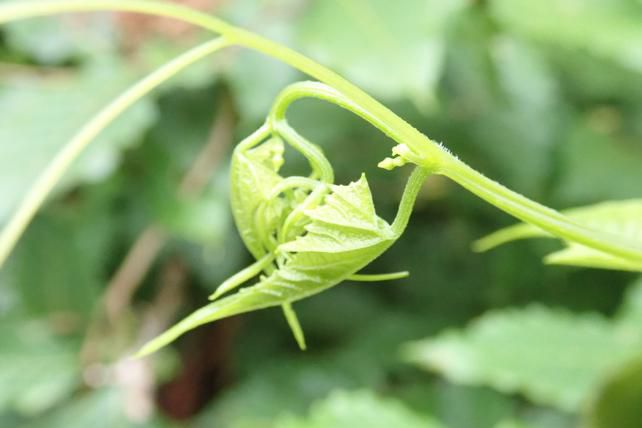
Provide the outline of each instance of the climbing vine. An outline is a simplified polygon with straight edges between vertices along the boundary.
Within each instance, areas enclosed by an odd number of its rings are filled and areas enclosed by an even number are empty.
[[[19,1],[0,5],[0,23],[57,13],[114,10],[160,15],[181,20],[217,34],[216,38],[186,52],[141,80],[107,106],[86,124],[52,161],[28,193],[0,236],[0,267],[39,208],[70,165],[99,133],[130,106],[161,84],[190,65],[228,46],[241,46],[278,59],[305,73],[318,81],[297,83],[284,89],[275,101],[263,125],[239,144],[234,151],[231,168],[231,203],[235,222],[245,245],[256,261],[221,284],[211,298],[213,302],[198,310],[145,346],[138,355],[151,353],[196,326],[235,314],[280,305],[300,347],[305,348],[303,333],[291,304],[349,279],[369,281],[402,278],[406,272],[368,276],[357,273],[390,247],[402,234],[409,220],[418,191],[426,178],[433,174],[446,176],[489,203],[531,225],[536,231],[563,239],[575,246],[611,260],[610,267],[625,266],[630,270],[642,270],[642,245],[622,234],[611,233],[573,216],[567,216],[537,203],[484,176],[459,159],[441,144],[431,140],[359,88],[325,67],[290,49],[203,13],[174,4],[152,1],[99,0],[95,1],[64,0],[53,2]],[[415,165],[401,198],[397,215],[391,225],[376,215],[368,182],[359,165],[355,165],[355,181],[345,185],[335,184],[333,169],[320,147],[309,141],[288,124],[286,114],[291,105],[301,98],[317,98],[348,110],[365,120],[395,141],[391,157],[382,160],[378,166],[390,170],[409,164]],[[303,155],[309,164],[310,172],[307,176],[282,176],[283,153],[287,145]],[[231,293],[257,276],[256,283]]]

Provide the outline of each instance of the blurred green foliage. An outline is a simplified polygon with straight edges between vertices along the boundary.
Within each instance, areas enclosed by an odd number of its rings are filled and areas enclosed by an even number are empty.
[[[458,383],[478,385],[490,385],[497,390],[509,393],[520,392],[534,402],[549,405],[571,412],[580,410],[582,405],[604,377],[639,352],[642,339],[635,322],[631,322],[629,317],[638,318],[637,314],[621,316],[610,322],[595,314],[571,315],[565,312],[537,306],[531,306],[526,308],[497,310],[483,316],[466,329],[465,333],[457,332],[443,333],[434,338],[412,344],[407,351],[410,359],[440,373]],[[642,288],[640,283],[631,297],[637,298]]]
[[[299,352],[278,310],[259,312],[199,329],[150,359],[135,364],[126,358],[137,345],[197,306],[217,285],[249,260],[231,221],[227,193],[227,163],[232,144],[258,126],[280,87],[305,77],[271,59],[232,49],[188,70],[116,121],[75,165],[28,231],[0,275],[0,427],[163,427],[284,428],[362,426],[497,428],[633,427],[640,420],[641,286],[635,274],[540,265],[539,259],[558,245],[550,242],[521,242],[481,255],[470,252],[471,242],[511,220],[443,179],[431,177],[421,195],[406,235],[371,267],[373,272],[409,269],[412,277],[396,285],[346,284],[296,306],[308,339],[309,351]],[[544,203],[560,209],[609,199],[640,198],[642,167],[642,4],[638,0],[336,1],[280,0],[183,0],[291,46],[337,70],[484,173]],[[130,15],[92,14],[25,21],[0,28],[0,224],[6,218],[49,159],[88,118],[136,79],[205,36],[174,22]],[[390,151],[388,140],[350,115],[325,104],[298,102],[290,118],[302,133],[323,146],[343,184],[367,172],[379,214],[390,220],[402,190],[404,174],[378,171],[375,164]],[[103,312],[105,290],[134,242],[150,226],[163,243],[131,301],[111,320]],[[190,199],[176,194],[183,176],[210,139],[219,147],[201,195]],[[404,344],[426,338],[420,364],[433,368],[427,373],[403,357]],[[215,131],[228,127],[232,139]]]

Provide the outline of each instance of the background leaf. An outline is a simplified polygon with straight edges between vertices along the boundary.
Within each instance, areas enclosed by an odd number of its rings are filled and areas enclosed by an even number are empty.
[[[444,32],[449,19],[466,5],[464,1],[409,1],[402,8],[384,0],[362,1],[333,0],[312,3],[299,25],[298,40],[313,57],[343,73],[366,89],[386,98],[408,97],[423,109],[435,102],[435,87],[441,74],[444,51]],[[369,45],[369,49],[362,48]]]
[[[594,54],[608,59],[638,72],[642,70],[642,52],[640,48],[642,39],[642,30],[639,25],[639,21],[642,17],[642,6],[637,2],[625,0],[606,1],[602,0],[592,0],[581,2],[570,0],[548,0],[533,2],[526,0],[495,0],[491,2],[492,12],[500,22],[515,31],[536,39],[570,48],[587,50]]]
[[[370,392],[366,391],[345,392],[337,391],[332,394],[322,402],[314,404],[308,417],[304,419],[300,419],[289,417],[285,417],[275,423],[275,428],[322,428],[326,427],[347,428],[373,427],[426,428],[438,428],[443,426],[434,421],[422,417],[403,407],[403,405],[392,400],[385,400],[377,397]]]
[[[413,344],[407,350],[408,357],[413,361],[429,369],[439,372],[454,382],[466,384],[487,385],[507,393],[520,392],[535,402],[554,406],[567,411],[578,411],[592,391],[607,373],[633,356],[642,348],[642,337],[639,333],[627,334],[609,321],[596,315],[572,315],[562,311],[531,306],[520,310],[510,309],[487,314],[475,322],[462,332],[450,331],[435,338]]]
[[[638,356],[610,375],[598,390],[586,413],[586,428],[603,428],[616,426],[624,428],[634,428],[642,418],[642,410],[639,405],[642,400],[642,357]]]
[[[29,416],[46,410],[70,396],[78,382],[80,374],[78,370],[76,358],[77,346],[54,335],[45,322],[14,317],[3,317],[0,324],[0,385],[0,412],[10,410]]]
[[[133,81],[133,74],[114,59],[104,58],[100,62],[89,65],[77,73],[65,73],[60,77],[40,78],[34,75],[11,79],[4,79],[0,87],[0,135],[0,169],[1,173],[0,194],[5,195],[0,205],[0,220],[5,219],[16,206],[21,197],[52,158],[87,120]],[[135,143],[155,117],[155,109],[148,98],[138,104],[100,136],[66,176],[58,189],[67,189],[76,182],[101,180],[117,167],[122,149]]]
[[[158,421],[138,422],[124,414],[123,409],[125,398],[118,389],[107,389],[97,392],[89,392],[85,394],[69,406],[51,413],[36,421],[19,426],[23,428],[61,428],[76,424],[90,424],[99,428],[117,427],[128,428],[158,428],[167,426]]]

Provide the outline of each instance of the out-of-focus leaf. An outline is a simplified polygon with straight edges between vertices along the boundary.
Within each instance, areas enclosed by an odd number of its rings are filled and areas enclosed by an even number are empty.
[[[637,199],[623,201],[603,202],[595,205],[567,210],[562,212],[575,221],[592,229],[607,232],[633,242],[642,241],[642,200]],[[566,242],[567,248],[549,254],[545,259],[546,263],[635,271],[642,271],[642,264],[622,258],[617,257],[574,243]],[[526,224],[518,224],[495,232],[481,239],[475,243],[476,250],[485,251],[514,240],[540,237],[553,238],[550,234],[534,226]]]
[[[608,375],[594,392],[588,405],[584,410],[584,423],[583,428],[632,428],[637,427],[642,419],[642,355],[639,354]],[[616,319],[620,335],[632,337],[642,337],[642,279],[634,283],[629,289],[624,304],[618,312]]]
[[[539,48],[526,40],[507,34],[497,34],[496,28],[489,18],[478,9],[471,9],[453,22],[444,77],[444,89],[448,95],[444,99],[444,123],[455,130],[449,132],[445,144],[463,157],[472,161],[496,179],[529,195],[535,196],[543,192],[551,173],[553,148],[557,142],[562,140],[568,107],[563,97],[554,72]],[[529,162],[516,162],[515,159],[529,159]]]
[[[422,366],[440,373],[456,383],[490,386],[505,393],[522,393],[534,402],[553,406],[566,411],[577,411],[604,375],[642,349],[642,336],[619,334],[617,328],[605,319],[597,315],[573,315],[569,313],[537,306],[532,306],[521,310],[512,309],[494,312],[484,316],[463,331],[448,331],[435,338],[412,344],[407,351],[408,358]]]
[[[627,326],[631,328],[635,334],[641,334],[640,329],[642,325],[642,278],[641,278],[633,284],[629,289],[625,300],[618,313],[617,320],[621,327],[622,328],[627,328]]]
[[[83,124],[123,90],[132,83],[134,77],[122,62],[112,58],[86,67],[80,71],[67,76],[31,77],[4,79],[0,85],[0,182],[0,193],[3,197],[0,203],[0,221],[5,219],[29,187],[53,157],[69,140]],[[102,134],[72,168],[58,188],[66,188],[80,181],[95,181],[108,175],[118,163],[120,150],[135,142],[155,118],[155,110],[150,100],[146,99],[140,102],[119,119]]]
[[[547,55],[559,69],[559,75],[561,83],[569,99],[574,100],[579,105],[587,105],[595,103],[599,105],[607,99],[609,103],[615,100],[621,100],[629,102],[635,105],[642,95],[642,73],[622,67],[607,59],[599,58],[583,50],[548,48]]]
[[[584,428],[638,428],[642,420],[642,356],[638,356],[611,375],[598,390],[587,410]]]
[[[172,233],[176,236],[191,242],[213,247],[220,247],[224,238],[226,229],[231,227],[232,221],[228,211],[227,202],[217,189],[212,189],[207,191],[196,200],[182,200],[178,197],[170,209],[162,213],[161,223]]]
[[[220,140],[212,141],[213,128],[218,119],[222,96],[222,92],[213,87],[195,89],[191,87],[164,92],[158,101],[159,119],[146,135],[144,144],[129,153],[124,171],[129,180],[128,191],[121,194],[128,199],[128,212],[135,218],[131,241],[147,225],[153,222],[160,223],[176,239],[167,243],[177,247],[170,251],[179,251],[189,262],[191,272],[200,278],[198,284],[211,291],[212,287],[236,272],[245,264],[245,252],[234,228],[229,208],[228,160],[221,146],[235,142]],[[214,169],[210,171],[199,167],[200,174],[206,174],[203,178],[210,178],[200,194],[187,197],[177,195],[180,183],[199,157],[203,160],[203,150],[213,144],[219,146],[215,155],[210,149],[206,156]],[[190,186],[189,194],[195,190]],[[233,126],[226,123],[221,126]]]
[[[21,422],[21,418],[20,418],[14,413],[8,413],[6,414],[0,414],[0,426],[13,427],[17,426]]]
[[[522,423],[527,424],[525,428],[577,428],[577,416],[564,412],[565,413],[559,412],[549,408],[526,408],[523,417],[517,419]]]
[[[306,335],[310,342],[322,342],[326,340],[340,340],[342,345],[328,349],[321,354],[309,353],[279,353],[285,343],[291,344],[291,338],[284,330],[282,338],[275,337],[270,320],[279,320],[280,313],[257,313],[251,318],[259,317],[247,331],[242,345],[249,348],[236,358],[244,366],[239,370],[245,374],[243,380],[232,386],[198,418],[197,427],[209,428],[214,425],[230,428],[252,428],[269,425],[281,413],[303,414],[312,402],[322,399],[332,391],[338,389],[368,388],[377,389],[385,388],[387,380],[398,370],[407,368],[398,358],[398,345],[425,331],[425,318],[421,316],[410,317],[405,314],[389,314],[385,317],[380,317],[376,306],[366,297],[347,304],[345,297],[347,287],[360,287],[351,285],[321,294],[318,299],[310,299],[301,303],[299,309],[301,323],[306,327]],[[333,312],[339,320],[354,320],[358,327],[345,325],[343,332],[326,332],[322,326],[329,321],[320,314],[309,316],[311,311],[327,314],[327,304],[335,304],[337,311]],[[256,367],[254,356],[259,352],[270,357],[260,368]],[[364,299],[370,308],[362,308],[359,315],[359,304],[364,304]],[[327,294],[336,294],[343,302],[338,302]],[[421,411],[427,407],[422,402]],[[376,335],[367,333],[376,330]]]
[[[217,81],[220,77],[220,72],[229,61],[224,50],[192,64],[157,89],[158,93],[165,95],[177,89],[202,90]],[[145,65],[146,69],[152,70],[157,68],[183,53],[192,47],[211,39],[211,34],[206,33],[197,38],[190,37],[186,40],[179,38],[175,39],[165,38],[151,38],[144,40],[144,44],[138,46],[136,53],[137,61]],[[237,61],[231,61],[233,65]]]
[[[300,41],[304,51],[326,65],[333,68],[369,91],[382,97],[396,99],[402,97],[409,98],[421,107],[427,107],[434,102],[435,87],[441,75],[444,50],[444,34],[449,19],[465,7],[466,1],[413,0],[404,3],[403,7],[396,3],[384,0],[356,1],[333,0],[312,3],[298,24]]]
[[[147,421],[137,421],[125,414],[124,410],[125,396],[118,388],[106,388],[101,390],[91,391],[46,415],[20,426],[19,428],[66,428],[78,426],[98,428],[160,428],[167,425],[155,419]]]
[[[574,203],[585,201],[623,199],[640,197],[641,193],[640,183],[642,183],[642,144],[635,139],[612,133],[606,129],[599,128],[614,126],[604,122],[617,119],[610,119],[603,117],[618,113],[599,112],[584,124],[580,124],[571,134],[560,150],[561,159],[559,183],[555,191],[557,198]]]
[[[433,399],[438,401],[438,409],[433,410],[434,415],[439,417],[448,427],[457,428],[462,428],[473,426],[480,428],[491,428],[497,421],[515,413],[516,407],[514,403],[509,397],[487,388],[466,387],[461,385],[455,385],[444,382],[439,384]],[[429,405],[424,403],[422,407]]]
[[[70,328],[82,328],[82,323],[90,314],[108,275],[105,269],[108,264],[111,246],[119,224],[111,214],[110,199],[118,188],[112,188],[111,183],[91,187],[91,192],[77,195],[76,199],[66,204],[57,204],[38,217],[28,229],[3,270],[5,275],[0,278],[0,284],[13,290],[22,310],[36,315],[53,314],[64,317],[71,323]]]
[[[567,0],[492,0],[491,11],[501,25],[511,30],[548,43],[580,50],[586,50],[597,56],[616,62],[622,66],[638,72],[642,70],[642,7],[638,0],[587,0],[583,1]]]
[[[286,360],[282,357],[281,361],[264,364],[263,369],[231,388],[196,420],[195,427],[206,428],[216,425],[228,428],[248,428],[268,426],[275,417],[285,411],[302,412],[312,400],[321,398],[336,387],[355,388],[365,383],[365,379],[355,379],[353,374],[344,367],[337,367],[336,362],[332,360],[314,358],[315,364],[308,364],[300,360]]]
[[[565,116],[565,107],[552,71],[537,49],[518,39],[504,36],[491,39],[490,53],[493,63],[497,87],[501,92],[492,109],[484,113],[474,125],[475,135],[470,139],[478,143],[480,149],[491,156],[495,168],[505,177],[504,181],[529,194],[540,192],[550,173],[552,149],[560,137],[562,121]],[[528,162],[516,162],[515,159],[528,159]]]
[[[252,128],[264,118],[278,93],[301,74],[294,69],[281,62],[257,53],[243,50],[235,52],[233,60],[224,63],[223,72],[234,95],[236,104],[240,113],[239,118],[242,125]],[[266,0],[258,2],[253,0],[236,0],[232,2],[223,2],[217,14],[224,17],[230,22],[288,45],[296,44],[298,38],[294,35],[299,11],[303,10],[306,0]]]
[[[69,396],[78,383],[79,379],[78,365],[76,359],[76,347],[67,341],[57,340],[45,322],[2,318],[0,323],[0,412],[10,409],[25,415],[32,415],[43,411]]]
[[[36,18],[3,25],[3,30],[6,34],[7,43],[10,48],[33,57],[36,61],[46,64],[58,64],[80,55],[85,56],[102,52],[103,55],[113,49],[115,40],[112,21],[107,14],[70,14],[70,15]],[[1,3],[8,0],[0,0]]]
[[[261,57],[254,52],[240,51],[237,58],[224,71],[241,113],[241,123],[245,125],[252,124],[262,121],[280,91],[297,77],[298,73],[290,67],[271,58]]]
[[[497,424],[495,428],[526,428],[530,427],[526,424],[518,421],[512,420],[506,420],[508,421],[503,421],[498,424]]]
[[[378,397],[369,391],[335,391],[323,401],[314,403],[307,418],[302,418],[291,416],[283,416],[275,423],[274,428],[376,428],[380,427],[411,428],[439,428],[444,427],[440,423],[415,413],[397,401]]]
[[[431,379],[428,375],[424,376],[418,375],[414,370],[406,372],[406,378],[392,389],[395,396],[400,398],[411,408],[423,414],[430,415],[450,428],[467,428],[473,426],[477,428],[494,428],[497,423],[511,415],[515,415],[517,407],[512,398],[488,388],[457,385],[439,380]]]

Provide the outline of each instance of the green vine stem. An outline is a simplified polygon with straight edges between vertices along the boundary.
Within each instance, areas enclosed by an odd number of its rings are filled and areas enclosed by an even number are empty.
[[[250,32],[231,25],[217,18],[177,4],[139,0],[124,1],[120,0],[62,0],[54,2],[24,1],[0,4],[0,23],[32,17],[70,12],[115,11],[136,12],[173,18],[198,26],[221,35],[220,46],[233,44],[251,49],[280,60],[326,84],[333,89],[322,88],[316,91],[304,88],[310,96],[327,100],[352,111],[367,120],[401,145],[410,160],[433,173],[445,175],[486,201],[521,220],[531,223],[553,234],[626,259],[642,261],[642,246],[624,242],[612,236],[585,228],[556,212],[524,197],[487,178],[459,160],[440,145],[431,140],[362,90],[329,69],[290,49]],[[0,267],[24,229],[66,168],[75,158],[75,150],[64,149],[57,157],[59,170],[52,174],[46,183],[34,186],[9,224],[10,231],[5,230],[0,238]],[[293,90],[281,104],[286,108],[288,104],[303,96],[304,91]],[[89,134],[85,146],[93,136]],[[278,117],[281,113],[277,110],[274,114]],[[18,227],[11,227],[15,220]],[[114,114],[109,121],[118,116]]]
[[[334,182],[334,172],[332,167],[329,162],[318,147],[307,140],[284,122],[272,123],[270,125],[273,132],[284,139],[289,144],[303,155],[307,159],[311,166],[313,171],[312,178],[317,178],[326,183],[330,183]]]
[[[488,178],[456,158],[452,158],[444,173],[444,174],[471,192],[495,206],[523,221],[537,226],[553,235],[611,254],[627,259],[642,261],[640,246],[624,240],[621,236],[593,230],[577,224],[559,212],[537,203],[507,188],[499,183]]]
[[[418,166],[416,166],[409,177],[401,199],[397,213],[393,222],[391,225],[392,230],[400,235],[403,233],[407,226],[414,206],[414,203],[424,182],[431,173],[429,169]]]
[[[383,120],[369,109],[363,107],[332,87],[322,83],[309,81],[303,82],[293,83],[281,91],[277,97],[268,116],[268,121],[275,124],[287,123],[286,113],[290,106],[298,100],[305,98],[313,98],[332,103],[355,114],[365,120],[395,141],[400,142],[402,137],[389,123]]]
[[[567,217],[556,211],[535,202],[486,177],[451,154],[440,146],[441,152],[437,163],[433,151],[424,150],[424,146],[410,147],[402,142],[398,134],[369,110],[355,103],[334,89],[318,82],[301,82],[290,85],[279,94],[270,113],[270,120],[275,123],[286,123],[286,111],[295,101],[305,98],[314,98],[332,103],[356,114],[402,145],[407,147],[409,160],[431,171],[448,177],[479,197],[506,212],[521,220],[535,225],[555,235],[626,259],[641,260],[642,252],[640,247],[623,241],[621,237],[594,231],[575,223]]]

